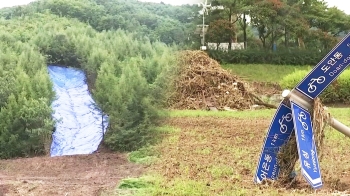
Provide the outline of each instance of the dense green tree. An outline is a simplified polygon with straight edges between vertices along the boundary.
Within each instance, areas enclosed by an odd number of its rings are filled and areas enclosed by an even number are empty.
[[[217,49],[221,43],[225,40],[230,40],[233,35],[235,35],[235,29],[233,25],[230,21],[221,19],[222,20],[216,20],[212,22],[209,24],[210,28],[208,30],[207,35],[207,39],[211,42],[217,43]]]
[[[16,38],[1,30],[0,35],[0,79],[0,109],[0,117],[2,120],[0,123],[0,158],[7,158],[15,156],[25,156],[35,154],[44,153],[45,149],[47,150],[49,138],[53,126],[53,122],[50,115],[52,111],[50,105],[54,95],[50,81],[46,69],[45,60],[41,54],[28,44],[24,44],[16,40]]]
[[[138,64],[142,61],[140,58],[133,58],[125,62],[128,66],[123,66],[123,70],[120,77],[110,74],[114,72],[113,67],[107,64],[103,64],[97,78],[98,87],[106,88],[106,84],[110,87],[103,93],[109,92],[113,93],[105,96],[101,104],[106,108],[110,107],[111,109],[109,113],[110,117],[111,128],[107,133],[105,143],[115,150],[135,150],[141,145],[145,145],[149,142],[153,135],[152,128],[154,128],[153,122],[157,117],[157,111],[152,102],[152,97],[149,96],[149,85],[146,79],[138,68]]]

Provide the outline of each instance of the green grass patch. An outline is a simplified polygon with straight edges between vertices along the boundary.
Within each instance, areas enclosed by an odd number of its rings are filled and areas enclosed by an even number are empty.
[[[272,117],[276,110],[274,109],[264,109],[260,110],[255,110],[235,111],[216,111],[196,110],[173,110],[169,113],[170,117],[207,117],[228,118],[244,118],[248,119],[253,118],[259,118]]]
[[[200,196],[209,195],[210,190],[206,182],[201,181],[184,179],[176,178],[169,182],[165,183],[165,180],[161,176],[155,175],[153,176],[146,176],[138,178],[133,178],[123,179],[120,183],[118,187],[115,191],[113,195],[128,196],[162,195],[175,196]]]
[[[140,164],[147,164],[147,165],[152,163],[158,158],[157,153],[154,149],[154,147],[148,146],[149,147],[144,147],[136,151],[130,152],[128,158],[130,162],[132,162]]]
[[[128,158],[130,162],[141,164],[145,164],[148,165],[152,163],[158,159],[159,155],[159,153],[155,150],[154,146],[148,146],[144,147],[139,149],[139,150],[131,152],[128,154]],[[174,127],[168,126],[164,125],[166,126],[158,127],[156,128],[157,134],[167,134],[176,133],[182,130],[179,129]],[[174,140],[173,144],[174,143],[178,140],[178,136],[174,136],[174,138],[170,137]]]
[[[281,65],[261,64],[225,64],[221,66],[226,69],[231,71],[235,74],[248,81],[265,82],[278,83],[281,79],[284,76],[292,73],[298,70],[310,70],[311,68],[310,66],[306,66],[286,65]]]
[[[131,178],[123,179],[121,182],[118,187],[120,189],[142,189],[150,187],[151,183],[152,184],[150,180],[149,179],[145,177],[140,177],[142,178]]]
[[[228,177],[233,175],[234,173],[234,169],[226,165],[222,165],[218,164],[217,166],[212,166],[212,167],[208,169],[211,174],[214,178],[219,178],[228,176]]]
[[[158,133],[163,134],[173,133],[180,132],[181,130],[177,128],[171,126],[163,125],[165,126],[157,127],[156,129]]]
[[[332,116],[333,117],[345,124],[345,125],[350,126],[350,112],[349,108],[329,108],[329,110],[328,110]]]
[[[131,178],[123,179],[119,184],[117,188],[113,193],[107,195],[129,196],[136,196],[151,195],[155,195],[154,193],[158,192],[161,183],[163,181],[161,177],[157,176],[158,177],[152,176],[141,176],[143,177],[135,178]]]
[[[210,186],[209,188],[206,184],[206,182],[198,180],[193,180],[185,179],[187,180],[179,179],[175,179],[172,183],[173,185],[166,188],[167,189],[162,190],[162,194],[164,195],[179,196],[197,196],[210,195]]]
[[[171,110],[169,114],[169,117],[207,117],[228,118],[239,118],[243,119],[258,118],[266,118],[271,117],[271,119],[276,111],[276,109],[262,109],[260,110],[255,110],[233,111],[217,111],[195,110]],[[350,127],[350,110],[347,108],[329,108],[329,113],[330,111],[331,115],[338,119],[342,119],[348,122],[347,126],[348,124]],[[173,127],[168,127],[164,126],[166,127],[161,127],[160,130],[168,130],[166,131],[171,132],[175,131],[178,132],[179,130]]]

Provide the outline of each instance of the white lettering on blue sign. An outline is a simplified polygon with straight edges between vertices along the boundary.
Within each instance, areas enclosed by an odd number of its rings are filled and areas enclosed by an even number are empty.
[[[318,159],[316,149],[313,133],[310,113],[292,101],[291,102],[291,108],[293,116],[293,119],[298,150],[303,175],[305,178],[313,188],[320,188],[322,185],[322,181],[321,176]]]
[[[341,72],[345,70],[345,68],[349,66],[350,62],[350,33],[344,37],[342,41],[341,41],[335,46],[333,50],[328,53],[315,67],[296,87],[296,89],[308,97],[312,99],[316,98],[320,94],[324,91],[327,86],[338,77]]]
[[[270,179],[274,180],[277,179],[279,172],[279,167],[277,158],[277,154],[279,151],[282,145],[288,141],[293,130],[293,120],[292,113],[289,107],[281,103],[277,110],[275,115],[271,123],[266,137],[260,157],[256,172],[255,178],[254,179],[256,183],[261,183],[265,179]]]

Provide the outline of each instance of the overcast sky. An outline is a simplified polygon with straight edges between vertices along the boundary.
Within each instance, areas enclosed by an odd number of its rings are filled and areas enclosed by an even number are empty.
[[[328,4],[330,6],[335,6],[344,11],[348,14],[350,14],[350,1],[348,0],[325,0]],[[167,4],[179,5],[184,4],[188,4],[200,2],[204,2],[206,0],[138,0],[141,1],[154,2],[159,3],[162,1]],[[27,4],[30,2],[35,1],[33,0],[0,0],[0,8],[4,7],[8,7],[18,5],[22,5]]]

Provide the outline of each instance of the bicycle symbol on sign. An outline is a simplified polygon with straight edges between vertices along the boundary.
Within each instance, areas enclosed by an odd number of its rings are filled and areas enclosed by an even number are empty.
[[[298,119],[301,123],[303,128],[305,129],[303,130],[308,130],[308,126],[306,122],[304,122],[306,119],[306,115],[302,110],[298,115]]]
[[[279,119],[280,128],[280,132],[282,133],[286,133],[287,131],[287,125],[282,122],[284,121],[285,119],[287,123],[288,122],[292,121],[292,113],[287,113],[289,114],[283,115],[281,119]]]
[[[311,79],[309,85],[308,83],[309,88],[308,86],[308,92],[311,93],[315,92],[317,89],[316,85],[314,85],[315,81],[317,84],[321,84],[325,82],[326,78],[323,76],[321,76],[317,78],[313,78]]]

